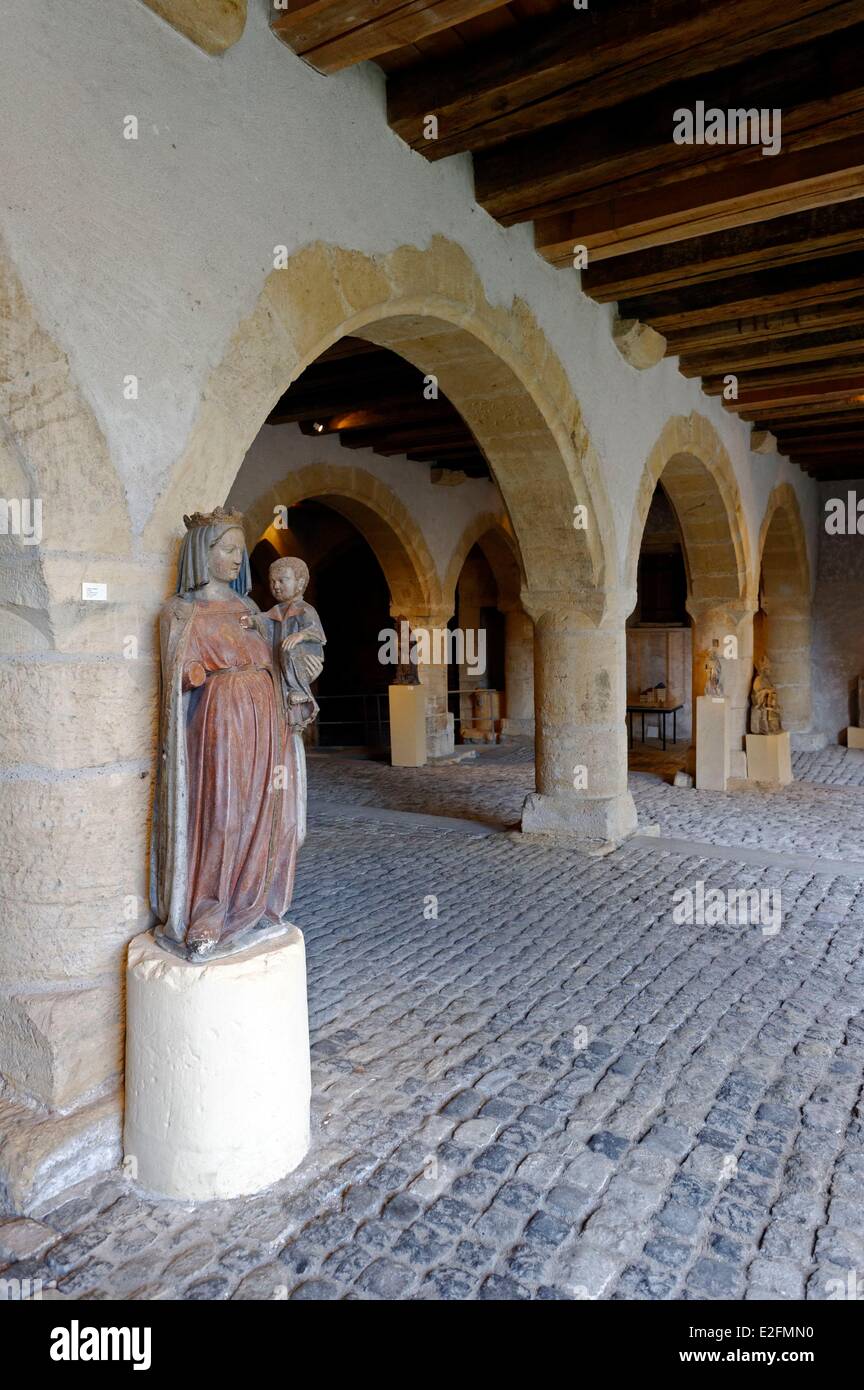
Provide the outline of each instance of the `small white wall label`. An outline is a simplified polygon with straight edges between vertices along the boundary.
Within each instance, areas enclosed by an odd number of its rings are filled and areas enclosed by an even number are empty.
[[[107,601],[107,583],[83,581],[82,586],[82,599],[86,601]]]

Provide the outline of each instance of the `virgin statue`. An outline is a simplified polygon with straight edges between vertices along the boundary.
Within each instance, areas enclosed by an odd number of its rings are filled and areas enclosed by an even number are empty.
[[[216,511],[184,517],[187,530],[180,552],[176,595],[163,606],[160,622],[162,684],[156,794],[151,852],[151,903],[157,919],[155,938],[163,947],[192,961],[202,961],[250,946],[288,930],[287,912],[292,896],[296,858],[305,821],[305,780],[297,738],[286,718],[281,675],[266,621],[248,595],[250,575],[241,514]]]

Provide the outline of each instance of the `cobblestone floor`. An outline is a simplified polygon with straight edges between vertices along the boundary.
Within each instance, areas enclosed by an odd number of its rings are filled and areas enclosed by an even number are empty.
[[[526,751],[517,747],[461,764],[399,774],[375,764],[311,760],[311,835],[301,858],[294,916],[307,935],[314,1091],[314,1140],[309,1158],[291,1178],[255,1199],[198,1206],[152,1201],[119,1174],[102,1177],[59,1197],[31,1223],[0,1223],[0,1279],[36,1279],[73,1298],[294,1299],[783,1299],[824,1298],[864,1264],[864,880],[663,852],[642,841],[600,860],[517,835],[356,821],[338,809],[351,802],[505,823],[516,816],[531,775]],[[733,845],[807,845],[810,854],[860,856],[864,763],[832,750],[796,767],[811,779],[784,791],[697,798],[641,776],[633,780],[641,817],[698,840],[734,833]],[[759,926],[677,924],[673,894],[701,882],[707,889],[780,889],[783,924],[774,936]]]

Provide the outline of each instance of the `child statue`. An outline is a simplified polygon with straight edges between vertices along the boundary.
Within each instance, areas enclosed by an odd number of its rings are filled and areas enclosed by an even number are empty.
[[[770,662],[767,657],[760,657],[755,664],[757,673],[752,684],[751,697],[750,731],[754,734],[775,734],[782,732],[778,698],[775,686],[770,678]]]
[[[323,668],[323,649],[326,639],[317,611],[302,598],[309,581],[309,569],[303,561],[295,557],[285,557],[274,561],[269,570],[270,589],[278,604],[262,615],[274,624],[274,649],[278,649],[278,662],[282,678],[286,720],[295,733],[313,723],[320,709],[311,691],[311,685]]]

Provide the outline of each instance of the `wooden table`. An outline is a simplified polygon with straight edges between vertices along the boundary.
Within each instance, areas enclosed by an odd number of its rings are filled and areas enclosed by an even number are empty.
[[[642,742],[645,743],[645,715],[654,713],[660,716],[662,747],[665,752],[667,746],[666,725],[666,716],[671,713],[673,718],[673,726],[672,743],[677,742],[677,712],[683,708],[683,702],[674,705],[655,703],[636,703],[627,705],[626,710],[629,726],[629,747],[633,749],[633,715],[637,713],[641,715],[642,724],[641,728]]]

